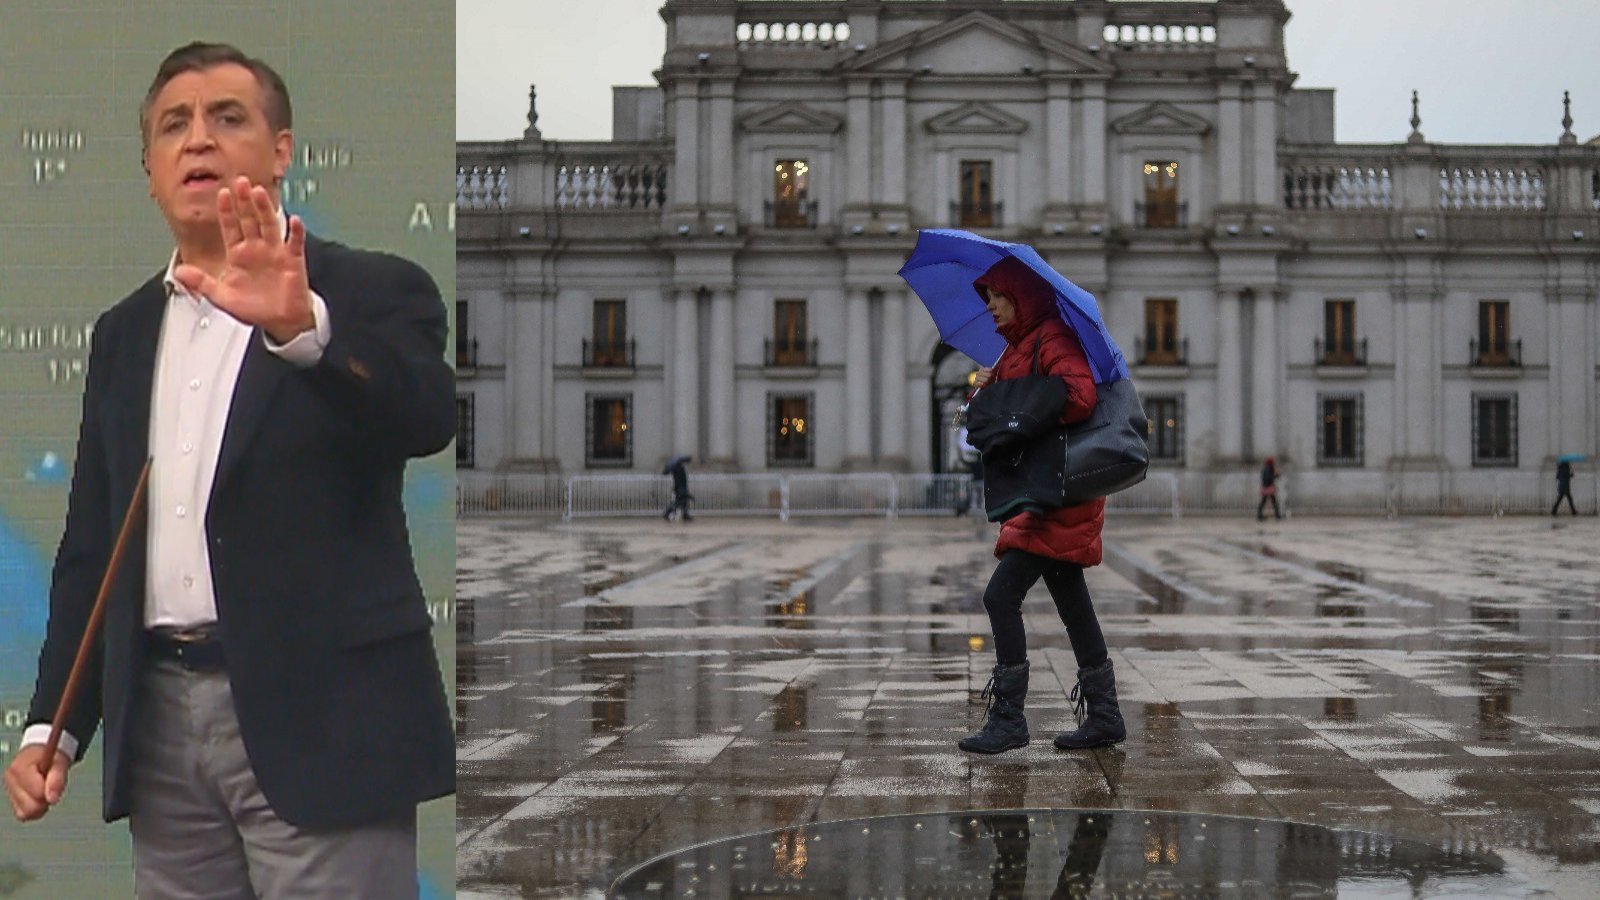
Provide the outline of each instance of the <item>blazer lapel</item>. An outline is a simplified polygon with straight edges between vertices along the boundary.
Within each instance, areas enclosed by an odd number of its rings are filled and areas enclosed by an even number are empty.
[[[139,289],[132,297],[125,369],[113,383],[109,407],[115,411],[116,432],[108,435],[107,446],[115,449],[119,456],[118,472],[128,473],[130,494],[132,485],[149,454],[149,435],[153,386],[161,329],[165,314],[167,300],[162,277],[158,275]]]
[[[213,482],[213,496],[225,483],[242,458],[270,406],[274,391],[293,366],[266,349],[264,333],[256,327],[252,332],[232,398]],[[318,242],[308,234],[306,248],[308,275],[308,283],[315,283],[316,262],[320,256]]]

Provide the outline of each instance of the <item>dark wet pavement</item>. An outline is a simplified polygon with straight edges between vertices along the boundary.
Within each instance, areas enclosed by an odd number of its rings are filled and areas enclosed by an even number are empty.
[[[1034,674],[1028,709],[1034,744],[997,757],[969,757],[953,747],[982,717],[978,696],[993,660],[980,594],[993,566],[991,528],[966,521],[744,522],[558,524],[464,519],[458,527],[458,878],[461,896],[599,896],[624,870],[667,852],[729,837],[865,817],[967,810],[1106,808],[1262,817],[1372,832],[1464,857],[1490,853],[1506,863],[1498,884],[1574,897],[1594,896],[1600,874],[1600,586],[1594,572],[1600,522],[1509,518],[1473,520],[1112,521],[1107,531],[1107,563],[1087,574],[1116,667],[1130,739],[1116,750],[1059,753],[1048,738],[1071,725],[1072,654],[1041,584],[1025,606]],[[795,851],[767,850],[758,865],[774,877],[795,866]],[[1409,896],[1483,892],[1457,879]],[[805,865],[818,874],[828,859],[809,848]]]

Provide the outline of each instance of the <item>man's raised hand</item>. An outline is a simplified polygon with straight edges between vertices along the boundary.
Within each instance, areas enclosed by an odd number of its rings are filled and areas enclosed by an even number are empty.
[[[305,259],[305,226],[298,216],[290,218],[287,238],[280,232],[268,190],[240,175],[232,186],[219,189],[217,203],[225,253],[225,267],[218,277],[187,264],[177,266],[173,276],[191,292],[208,298],[212,303],[240,321],[260,328],[278,344],[285,344],[303,332],[315,327]]]

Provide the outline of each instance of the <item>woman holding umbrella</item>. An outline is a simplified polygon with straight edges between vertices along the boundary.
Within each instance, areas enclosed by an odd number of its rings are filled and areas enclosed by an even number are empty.
[[[963,751],[994,754],[1028,745],[1030,738],[1024,712],[1030,672],[1020,605],[1030,589],[1042,576],[1068,633],[1079,670],[1071,699],[1089,711],[1079,728],[1056,736],[1054,745],[1062,749],[1084,749],[1117,743],[1125,739],[1125,728],[1118,706],[1112,666],[1085,582],[1084,568],[1100,563],[1105,500],[1101,498],[1078,505],[1016,515],[1004,522],[994,553],[999,561],[983,597],[993,633],[997,659],[985,696],[993,698],[984,727],[958,743]],[[1007,348],[994,367],[980,368],[975,387],[1036,373],[1061,377],[1066,383],[1069,396],[1060,418],[1064,425],[1090,418],[1096,406],[1095,376],[1078,336],[1062,317],[1051,286],[1023,261],[1006,255],[973,283]]]

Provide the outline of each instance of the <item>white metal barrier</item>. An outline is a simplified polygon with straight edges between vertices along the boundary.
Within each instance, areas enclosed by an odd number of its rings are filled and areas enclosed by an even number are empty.
[[[1177,478],[1172,472],[1151,472],[1144,481],[1108,498],[1107,509],[1122,513],[1170,514],[1175,519],[1181,517],[1180,495]]]
[[[693,515],[770,516],[786,521],[790,516],[983,516],[981,488],[968,474],[874,473],[736,474],[702,473],[690,475]],[[1475,471],[1452,473],[1399,473],[1323,470],[1287,473],[1278,483],[1278,500],[1282,513],[1376,515],[1505,515],[1548,514],[1557,489],[1552,474],[1521,471]],[[662,515],[671,499],[671,478],[654,474],[556,475],[462,471],[458,472],[457,513],[461,516],[504,514],[559,515],[568,518]],[[1217,473],[1154,471],[1143,482],[1108,498],[1108,509],[1121,514],[1154,514],[1178,518],[1186,514],[1251,515],[1260,502],[1258,476],[1252,472]],[[1580,514],[1593,516],[1600,505],[1600,475],[1581,471],[1573,477],[1572,492]]]
[[[457,514],[463,516],[503,513],[564,515],[567,505],[567,483],[561,476],[529,473],[488,473],[457,470]]]
[[[896,511],[897,492],[894,475],[886,473],[853,473],[849,474],[799,474],[787,476],[788,488],[787,515],[827,515],[834,516],[863,515],[893,517]]]

